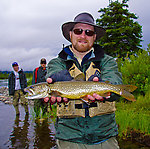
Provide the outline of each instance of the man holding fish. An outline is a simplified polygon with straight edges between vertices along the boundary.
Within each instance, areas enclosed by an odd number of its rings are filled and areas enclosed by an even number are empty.
[[[47,78],[47,82],[50,83],[60,81],[68,81],[72,80],[81,73],[85,73],[85,81],[108,81],[112,84],[121,84],[122,82],[121,74],[118,71],[117,64],[113,58],[105,54],[102,48],[98,45],[93,43],[101,38],[105,34],[105,30],[101,27],[94,24],[94,20],[91,14],[87,13],[81,13],[76,16],[73,22],[67,22],[62,25],[62,31],[63,35],[66,39],[72,43],[72,44],[66,47],[59,53],[58,57],[50,61],[48,65]],[[70,100],[64,97],[64,98],[52,96],[50,100],[52,104],[56,102],[60,104],[58,104],[57,109],[58,117],[56,123],[56,134],[57,144],[59,149],[83,148],[114,149],[118,149],[119,147],[115,137],[116,137],[118,133],[117,126],[115,120],[115,104],[114,100],[118,97],[114,94],[107,93],[107,98],[104,99],[103,97],[95,93],[92,95],[88,95],[85,97],[93,101],[89,105],[85,103],[81,100]],[[47,99],[45,97],[45,102]],[[64,100],[64,102],[61,101]]]
[[[85,12],[86,13],[81,13],[75,17],[74,21],[65,23],[62,26],[62,31],[63,35],[67,40],[71,42],[71,45],[64,47],[62,51],[59,53],[57,58],[51,60],[48,64],[47,75],[46,74],[47,83],[37,84],[33,86],[26,88],[26,90],[29,94],[28,99],[44,98],[45,102],[50,101],[51,105],[57,102],[57,118],[55,127],[56,129],[56,140],[58,149],[92,149],[90,148],[99,149],[119,149],[119,147],[116,138],[118,131],[117,125],[115,119],[115,100],[119,97],[118,95],[122,96],[127,99],[134,101],[134,96],[130,92],[134,91],[137,87],[130,85],[126,86],[122,85],[122,80],[121,75],[118,71],[117,63],[115,62],[114,58],[105,54],[103,49],[98,45],[93,43],[98,40],[105,34],[105,30],[101,27],[94,24],[94,19],[92,15]]]

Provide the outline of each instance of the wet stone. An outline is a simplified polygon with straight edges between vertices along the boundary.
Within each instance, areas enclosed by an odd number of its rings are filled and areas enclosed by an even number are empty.
[[[13,102],[13,96],[9,96],[8,88],[6,87],[1,87],[0,90],[0,101],[4,102],[6,104],[12,104]],[[29,101],[29,105],[34,105],[34,101],[32,100],[27,100]],[[20,105],[20,102],[19,103]]]

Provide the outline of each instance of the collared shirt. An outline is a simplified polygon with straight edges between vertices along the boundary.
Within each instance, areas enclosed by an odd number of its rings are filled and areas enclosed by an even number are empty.
[[[94,48],[92,47],[83,58],[77,57],[74,53],[71,47],[70,45],[68,49],[65,49],[65,52],[68,54],[68,58],[66,59],[76,59],[80,65],[84,64],[86,60],[90,59],[91,58],[95,57],[94,50]]]
[[[15,71],[14,70],[15,78],[15,90],[17,90],[21,89],[20,82],[19,73]]]

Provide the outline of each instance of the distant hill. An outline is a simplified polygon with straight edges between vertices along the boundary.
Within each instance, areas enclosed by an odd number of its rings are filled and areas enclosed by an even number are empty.
[[[12,71],[0,71],[0,73],[4,74],[8,74]],[[33,71],[23,71],[26,73],[33,73]]]
[[[11,71],[0,71],[0,79],[8,79],[8,77]],[[33,71],[24,71],[24,73],[25,73],[27,78],[32,77],[33,73]]]

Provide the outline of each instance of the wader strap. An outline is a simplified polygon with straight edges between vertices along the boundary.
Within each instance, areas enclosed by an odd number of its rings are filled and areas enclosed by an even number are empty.
[[[91,62],[88,68],[85,72],[86,76],[86,82],[88,80],[90,76],[94,75],[96,71],[99,72],[100,75],[101,72],[99,68],[96,68],[95,64],[93,63],[95,62]],[[75,64],[74,62],[73,64],[70,68],[69,71],[70,75],[74,78],[80,74],[84,72],[82,72],[80,71]]]
[[[75,64],[74,62],[72,66],[69,70],[70,75],[74,78],[80,74],[82,73],[77,67]]]
[[[78,109],[85,109],[86,108],[84,103],[82,104],[75,104],[75,108]],[[97,107],[97,103],[90,103],[90,105],[88,105],[88,108],[95,107]]]
[[[101,72],[99,68],[96,68],[95,64],[92,62],[91,63],[87,70],[86,71],[86,82],[90,77],[90,76],[94,75],[96,71],[99,72],[100,75]]]

